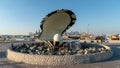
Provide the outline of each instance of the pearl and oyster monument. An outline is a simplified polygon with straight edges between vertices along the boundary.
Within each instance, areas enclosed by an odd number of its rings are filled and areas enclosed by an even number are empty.
[[[57,10],[50,13],[41,21],[41,23],[40,27],[42,31],[41,32],[39,36],[39,38],[40,42],[30,42],[15,44],[11,44],[11,46],[7,51],[7,58],[10,60],[17,62],[22,62],[30,64],[43,65],[69,65],[74,64],[87,63],[101,61],[109,59],[111,56],[112,58],[113,53],[111,48],[107,46],[100,44],[84,43],[80,43],[80,41],[67,41],[62,39],[62,34],[74,24],[75,24],[76,19],[76,15],[70,10],[64,9],[60,9],[62,10]]]

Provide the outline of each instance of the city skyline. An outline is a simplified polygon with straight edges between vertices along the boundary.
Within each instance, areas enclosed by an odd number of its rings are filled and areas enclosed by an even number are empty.
[[[119,5],[120,1],[118,0],[77,0],[73,1],[57,0],[59,1],[51,0],[15,0],[0,0],[0,35],[5,35],[3,34],[12,35],[18,35],[29,34],[29,32],[35,32],[35,31],[40,29],[40,23],[45,16],[49,13],[56,10],[61,9],[68,9],[72,10],[75,14],[77,18],[75,25],[68,30],[66,31],[77,31],[81,33],[83,32],[87,32],[88,30],[88,23],[89,25],[89,32],[93,34],[103,34],[101,33],[107,34],[111,34],[116,33],[120,34],[120,26],[119,28],[120,22],[120,3]]]

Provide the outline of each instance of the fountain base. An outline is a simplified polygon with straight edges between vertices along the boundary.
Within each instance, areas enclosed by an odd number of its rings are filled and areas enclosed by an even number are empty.
[[[107,49],[107,51],[94,53],[81,55],[77,54],[71,55],[39,55],[27,54],[13,51],[10,47],[7,51],[7,58],[10,60],[18,62],[22,62],[30,64],[41,65],[69,65],[74,64],[87,63],[96,62],[106,60],[113,56],[113,53],[111,48],[107,46],[103,45],[95,45],[97,46],[101,46]]]

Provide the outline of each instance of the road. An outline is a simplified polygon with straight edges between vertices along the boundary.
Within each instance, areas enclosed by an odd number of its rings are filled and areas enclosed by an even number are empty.
[[[11,61],[6,58],[6,50],[10,47],[10,43],[1,43],[0,41],[0,68],[120,68],[120,43],[108,43],[104,44],[110,46],[113,50],[114,54],[113,57],[108,60],[100,62],[86,64],[82,64],[70,65],[66,66],[68,65],[53,66],[47,66],[37,65],[33,65],[22,63],[15,62]]]

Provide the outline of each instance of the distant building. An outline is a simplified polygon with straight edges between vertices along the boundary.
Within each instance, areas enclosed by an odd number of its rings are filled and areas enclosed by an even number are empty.
[[[35,33],[30,32],[29,34],[30,38],[34,40],[38,39],[40,34],[40,30],[37,31],[37,29]]]
[[[37,38],[38,39],[40,34],[40,30],[37,31],[36,29],[36,32],[34,34],[34,38]]]
[[[72,31],[70,32],[64,32],[62,36],[64,40],[65,39],[79,39],[80,37],[80,33],[77,31]]]
[[[80,39],[83,40],[94,40],[95,38],[96,37],[92,34],[84,33],[80,35]]]
[[[4,41],[5,39],[4,38],[0,36],[0,41]]]
[[[109,37],[111,37],[111,40],[119,40],[119,34],[113,34]]]

